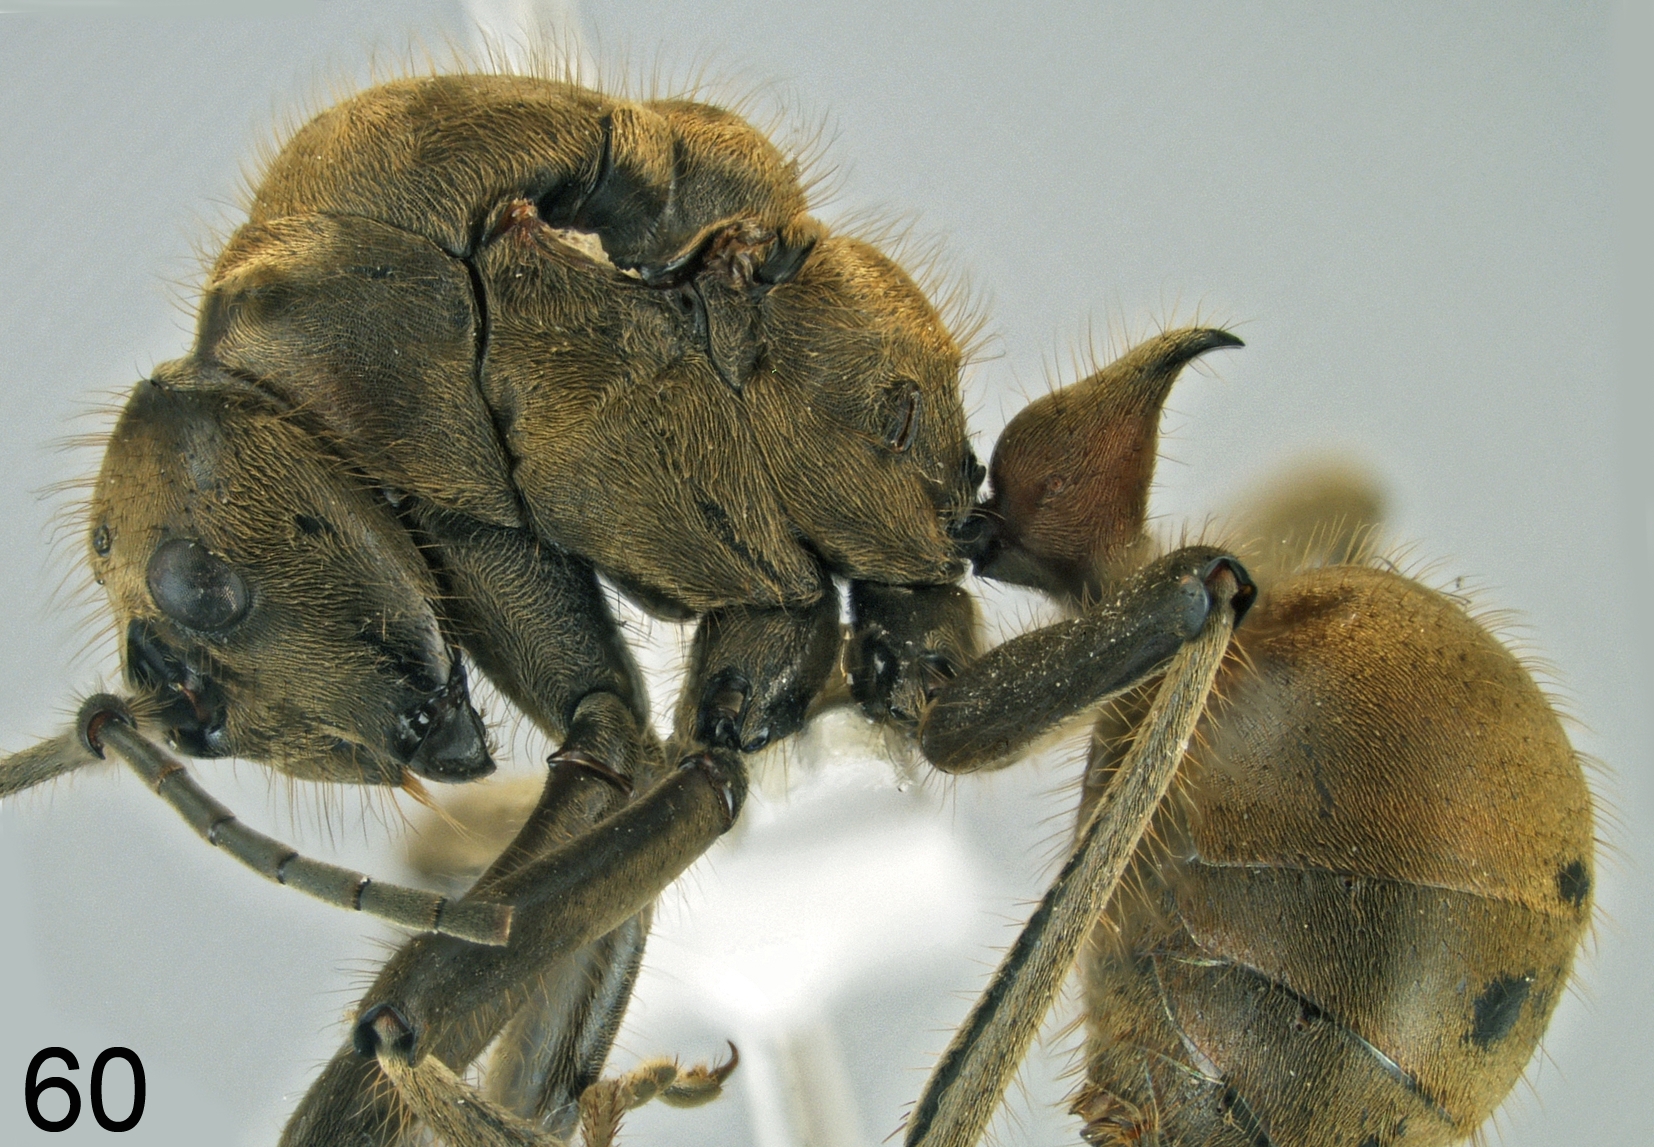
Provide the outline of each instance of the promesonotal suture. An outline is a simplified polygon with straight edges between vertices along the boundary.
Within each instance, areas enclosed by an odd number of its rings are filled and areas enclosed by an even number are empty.
[[[1590,917],[1593,855],[1590,794],[1557,716],[1522,664],[1456,601],[1361,556],[1378,504],[1344,476],[1305,475],[1260,510],[1230,545],[1159,546],[1145,530],[1161,408],[1184,367],[1241,341],[1217,326],[1167,329],[1017,415],[984,466],[972,449],[959,384],[964,355],[940,312],[895,258],[812,217],[796,163],[736,114],[692,99],[633,101],[542,78],[465,74],[393,81],[347,99],[300,128],[272,161],[205,281],[192,346],[134,386],[108,442],[86,522],[87,562],[106,593],[121,648],[125,694],[92,698],[71,732],[0,762],[0,794],[20,791],[115,752],[207,839],[270,878],[411,930],[355,1006],[350,1032],[290,1116],[284,1144],[392,1144],[422,1133],[456,1146],[613,1141],[625,1111],[654,1098],[683,1107],[716,1098],[739,1060],[688,1068],[660,1060],[608,1075],[611,1046],[643,958],[654,898],[741,817],[749,756],[794,734],[825,704],[854,704],[949,774],[1010,767],[1045,733],[1081,716],[1097,720],[1073,853],[921,1093],[904,1133],[914,1147],[975,1145],[1071,965],[1082,970],[1087,1011],[1084,1076],[1071,1101],[1090,1143],[1447,1145],[1474,1136],[1532,1058]],[[241,824],[176,757],[252,759],[298,778],[405,788],[471,782],[495,768],[486,727],[470,696],[478,674],[557,744],[528,821],[462,896],[444,898],[311,860]],[[697,623],[671,730],[659,734],[600,578],[653,614]],[[984,650],[965,571],[1045,592],[1068,616]]]

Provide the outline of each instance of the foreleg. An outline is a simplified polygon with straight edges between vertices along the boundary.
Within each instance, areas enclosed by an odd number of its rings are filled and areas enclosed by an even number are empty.
[[[746,773],[735,742],[754,749],[798,726],[806,703],[830,671],[837,644],[836,602],[825,596],[818,604],[799,610],[730,610],[708,618],[698,633],[686,695],[701,700],[681,706],[675,743],[685,747],[679,766],[653,788],[584,833],[538,858],[509,868],[504,860],[479,882],[472,895],[511,903],[515,912],[510,946],[491,951],[472,945],[430,944],[421,936],[391,960],[364,1000],[354,1039],[362,1054],[378,1052],[372,1022],[382,1010],[394,1011],[408,1030],[410,1055],[434,1050],[450,1063],[466,1062],[451,1055],[487,1043],[515,1002],[521,1003],[548,962],[606,933],[643,908],[733,823],[745,796]]]
[[[562,754],[582,753],[584,763],[602,765],[621,788],[659,775],[662,767],[648,727],[648,704],[637,670],[612,618],[593,569],[587,561],[547,545],[528,531],[495,526],[417,501],[405,511],[446,592],[445,617],[461,645],[508,698],[542,730],[565,739]],[[610,699],[593,709],[593,701],[604,694]]]
[[[375,1061],[385,1056],[413,1066],[430,1054],[451,1067],[464,1067],[529,1002],[558,963],[634,918],[734,821],[745,795],[745,768],[731,741],[754,747],[797,726],[805,704],[831,670],[838,640],[835,601],[826,594],[815,606],[795,611],[730,611],[704,624],[686,692],[700,702],[682,710],[674,743],[685,748],[680,764],[653,787],[581,835],[538,855],[530,835],[549,843],[567,803],[553,798],[554,788],[612,783],[601,771],[561,752],[541,806],[507,854],[471,893],[511,903],[515,913],[510,945],[500,950],[414,939],[389,962],[363,1000],[350,1047],[335,1057],[289,1124],[284,1144],[393,1143],[408,1116],[383,1085]],[[541,1093],[572,1092],[571,1079]],[[616,1013],[625,998],[614,994]]]
[[[514,840],[472,890],[466,900],[505,900],[520,890],[521,874],[619,808],[663,773],[662,750],[647,722],[643,691],[589,564],[545,545],[523,531],[500,528],[414,502],[403,510],[449,594],[446,623],[487,674],[547,732],[562,739],[538,804]],[[515,934],[509,952],[548,980],[561,980],[579,994],[558,1003],[570,1028],[564,1036],[584,1049],[576,1058],[552,1056],[542,1083],[547,1091],[578,1091],[596,1076],[629,990],[630,976],[573,977],[559,959],[588,970],[595,964],[635,965],[646,934],[646,920],[619,918],[616,939],[593,933],[590,951],[573,952],[579,942],[549,951],[529,950],[529,936]],[[287,1141],[322,1143],[343,1141],[392,1142],[406,1116],[374,1064],[346,1047],[312,1088],[287,1130]],[[433,1048],[454,1068],[463,1070],[533,991],[525,987],[493,1008],[476,1012],[462,1035]],[[443,949],[428,949],[413,941],[386,968],[384,975],[442,961]]]

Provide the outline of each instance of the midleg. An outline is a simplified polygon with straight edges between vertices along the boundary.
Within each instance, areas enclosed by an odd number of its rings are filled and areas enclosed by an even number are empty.
[[[707,615],[698,628],[691,653],[688,677],[675,714],[675,743],[713,746],[749,754],[800,729],[810,706],[834,670],[841,640],[837,597],[826,591],[814,604],[793,609],[730,607]]]

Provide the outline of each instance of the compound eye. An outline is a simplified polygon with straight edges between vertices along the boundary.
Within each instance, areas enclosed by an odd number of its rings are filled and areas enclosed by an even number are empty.
[[[214,632],[230,628],[242,619],[249,605],[249,593],[244,579],[223,560],[210,552],[198,540],[178,538],[164,543],[153,554],[147,566],[146,581],[152,599],[167,616],[184,627],[201,632]]]

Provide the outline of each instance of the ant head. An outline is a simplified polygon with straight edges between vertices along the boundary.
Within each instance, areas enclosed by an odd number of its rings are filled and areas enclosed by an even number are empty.
[[[111,438],[93,498],[89,537],[93,572],[108,593],[122,639],[123,667],[128,684],[150,697],[166,735],[182,750],[200,757],[241,756],[267,762],[301,778],[400,785],[409,771],[442,781],[471,779],[493,770],[481,722],[469,704],[461,661],[444,639],[432,604],[438,591],[423,559],[384,502],[350,476],[263,395],[219,373],[182,360],[163,367],[136,388]]]

